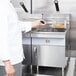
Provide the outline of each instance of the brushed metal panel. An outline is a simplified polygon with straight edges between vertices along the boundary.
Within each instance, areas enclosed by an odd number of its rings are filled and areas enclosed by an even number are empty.
[[[40,50],[36,52],[39,54],[37,54],[38,56],[38,65],[48,66],[61,67],[63,66],[64,68],[65,64],[65,47],[51,46],[40,46]]]
[[[37,45],[33,46],[33,48],[37,48],[36,49],[35,53],[33,53],[33,62],[34,60],[33,64],[36,65],[41,66],[45,66],[58,67],[65,67],[66,62],[65,53],[65,47],[63,46],[64,47],[54,46],[35,46]],[[33,49],[33,51],[34,51],[34,50]]]

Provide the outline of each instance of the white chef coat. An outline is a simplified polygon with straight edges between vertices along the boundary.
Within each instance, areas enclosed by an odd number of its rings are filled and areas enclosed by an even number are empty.
[[[12,64],[16,64],[21,62],[23,59],[23,55],[22,40],[22,36],[21,31],[23,30],[27,31],[26,32],[31,30],[31,22],[23,22],[19,21],[15,10],[13,6],[10,2],[5,2],[7,1],[0,0],[0,65],[4,65],[2,61],[5,60],[10,60]]]

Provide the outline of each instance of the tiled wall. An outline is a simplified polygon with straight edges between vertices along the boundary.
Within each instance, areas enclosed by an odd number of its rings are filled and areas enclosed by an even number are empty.
[[[70,13],[71,15],[71,28],[70,33],[71,41],[70,39],[71,43],[71,49],[76,49],[76,0],[59,0],[60,8],[60,12],[63,13]]]

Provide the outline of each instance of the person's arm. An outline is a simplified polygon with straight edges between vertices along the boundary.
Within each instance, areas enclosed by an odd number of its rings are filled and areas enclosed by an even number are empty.
[[[5,66],[5,68],[6,76],[14,76],[15,74],[15,70],[13,66],[13,64],[12,66],[10,60],[4,60],[3,62]]]
[[[46,25],[46,24],[45,20],[43,24],[40,20],[36,20],[32,22],[28,21],[24,22],[23,21],[19,21],[19,24],[21,28],[21,31],[23,31],[27,32],[31,30],[33,28],[38,28],[38,27]]]

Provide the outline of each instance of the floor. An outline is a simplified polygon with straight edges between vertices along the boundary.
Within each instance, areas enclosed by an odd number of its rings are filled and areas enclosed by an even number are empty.
[[[75,63],[75,67],[74,76],[76,76],[76,61]]]
[[[71,58],[76,58],[76,50],[69,50],[68,52],[68,56],[73,57]],[[74,75],[72,76],[76,76],[76,61],[75,59],[75,63],[74,67],[75,67],[74,71]],[[76,48],[75,46],[74,48]]]
[[[23,75],[21,76],[62,76],[61,68],[47,67],[39,67],[39,72],[37,72],[37,70],[36,66],[33,66],[33,70],[31,72],[31,67],[29,66],[23,66]],[[76,76],[76,51],[74,50],[71,51],[71,49],[68,53],[68,55],[70,58],[68,65],[65,69],[65,75],[63,76]]]
[[[49,67],[39,67],[39,72],[37,72],[36,68],[37,70],[36,66],[33,66],[33,68],[32,73],[30,69],[32,67],[28,66],[24,66],[23,69],[23,76],[36,76],[34,75],[39,76],[62,76],[61,68],[57,68]],[[65,69],[65,75],[63,76],[76,76],[76,71],[75,67],[76,63],[75,65],[76,60],[75,62],[76,59],[75,58],[71,58],[68,65]]]

